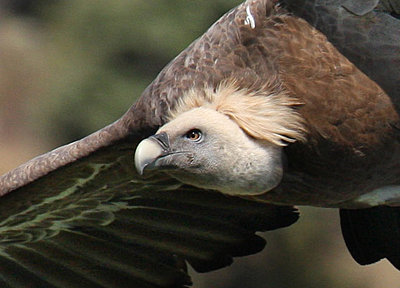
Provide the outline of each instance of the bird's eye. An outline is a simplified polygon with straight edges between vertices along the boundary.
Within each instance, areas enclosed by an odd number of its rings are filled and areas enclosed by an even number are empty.
[[[201,140],[202,136],[202,132],[200,130],[196,129],[191,129],[193,130],[188,131],[185,135],[186,138],[192,141],[196,142],[200,140]]]

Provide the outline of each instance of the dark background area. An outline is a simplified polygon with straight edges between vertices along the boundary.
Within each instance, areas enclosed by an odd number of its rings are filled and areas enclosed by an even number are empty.
[[[72,0],[0,0],[0,174],[35,156],[58,146],[78,139],[118,119],[130,106],[162,68],[190,43],[200,36],[216,19],[241,1],[225,0],[204,1],[196,0],[118,0],[110,1],[88,0],[84,1]],[[400,273],[385,261],[364,268],[354,262],[346,249],[340,233],[337,211],[332,209],[301,208],[302,216],[298,223],[289,228],[265,233],[268,243],[263,253],[236,260],[235,264],[219,271],[203,275],[192,273],[195,283],[194,287],[237,288],[339,287],[382,288],[400,287]]]

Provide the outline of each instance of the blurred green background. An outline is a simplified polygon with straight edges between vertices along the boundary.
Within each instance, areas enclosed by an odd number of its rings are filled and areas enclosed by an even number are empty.
[[[203,1],[199,0],[116,0],[111,1],[93,0],[0,0],[0,174],[35,156],[55,147],[78,139],[118,119],[130,106],[163,67],[183,49],[206,30],[220,16],[240,2],[232,0]],[[361,267],[353,261],[346,249],[340,233],[337,211],[330,209],[302,208],[302,217],[298,223],[288,228],[267,233],[268,244],[263,253],[237,260],[231,267],[207,274],[192,273],[195,283],[194,287],[205,288],[236,288],[340,287],[381,288],[400,287],[400,274],[385,261],[368,267]]]

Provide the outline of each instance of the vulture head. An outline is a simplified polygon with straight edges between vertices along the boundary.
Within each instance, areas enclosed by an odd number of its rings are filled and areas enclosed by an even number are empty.
[[[145,170],[156,169],[162,169],[168,174],[184,183],[203,188],[217,190],[226,194],[235,195],[254,195],[261,194],[274,188],[280,183],[283,175],[283,161],[282,149],[286,144],[299,140],[303,141],[305,132],[302,119],[295,107],[301,104],[296,99],[292,98],[280,87],[264,87],[254,91],[238,87],[236,81],[224,81],[217,89],[205,88],[200,91],[194,89],[182,97],[176,107],[169,112],[169,121],[158,130],[156,134],[142,141],[136,149],[135,158],[136,169],[142,174]]]

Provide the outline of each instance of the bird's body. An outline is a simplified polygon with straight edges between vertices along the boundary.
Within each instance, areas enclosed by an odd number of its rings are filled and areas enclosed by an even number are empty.
[[[37,157],[0,178],[1,266],[9,269],[8,273],[0,272],[0,282],[24,288],[24,280],[17,283],[9,276],[18,273],[39,286],[64,287],[85,281],[88,287],[181,287],[190,284],[181,259],[186,259],[197,271],[208,271],[231,264],[231,256],[240,256],[258,252],[265,243],[253,233],[259,230],[274,229],[292,224],[298,218],[291,205],[305,205],[341,208],[343,234],[352,255],[360,264],[369,264],[386,257],[400,270],[400,189],[400,169],[399,76],[399,56],[399,20],[389,14],[398,15],[398,1],[368,1],[365,5],[358,1],[294,1],[249,0],[227,13],[161,71],[159,75],[121,119],[86,138]],[[46,271],[40,263],[66,268],[63,278],[56,270]],[[88,267],[87,271],[102,271],[96,275],[84,273],[79,267]],[[361,35],[365,41],[354,42],[351,35]],[[359,30],[351,30],[348,22],[360,26]],[[384,27],[389,23],[391,28],[386,36]],[[135,172],[133,156],[136,149],[135,163],[139,173]],[[252,198],[247,200],[222,194]],[[107,252],[95,249],[104,246]],[[78,238],[80,245],[71,244]]]
[[[160,115],[168,116],[168,110],[174,109],[175,102],[172,97],[184,97],[192,88],[200,99],[207,86],[217,87],[220,82],[229,79],[239,79],[240,88],[252,89],[263,87],[265,94],[286,92],[294,103],[303,103],[297,109],[305,123],[307,142],[290,145],[284,149],[290,160],[283,180],[278,188],[265,194],[262,198],[273,203],[307,205],[327,207],[340,207],[344,201],[344,206],[349,208],[368,207],[368,203],[360,203],[348,204],[351,200],[381,187],[399,184],[400,168],[397,163],[400,155],[399,136],[399,117],[393,103],[398,95],[393,95],[394,101],[374,82],[339,53],[335,47],[327,41],[325,36],[303,20],[271,7],[265,8],[252,8],[260,15],[253,15],[255,19],[255,28],[245,24],[231,37],[225,41],[221,41],[223,33],[230,27],[235,26],[231,21],[244,24],[248,11],[241,9],[233,18],[233,12],[225,16],[187,50],[191,53],[184,52],[173,61],[174,66],[167,66],[150,88],[154,89],[145,94],[137,104],[160,111]],[[178,74],[174,84],[163,80],[170,74]],[[182,86],[180,81],[185,82],[185,77],[191,77],[192,83]],[[195,58],[208,53],[215,58]],[[154,94],[162,96],[154,101]],[[224,46],[235,47],[225,50]],[[167,120],[160,119],[159,125]]]

